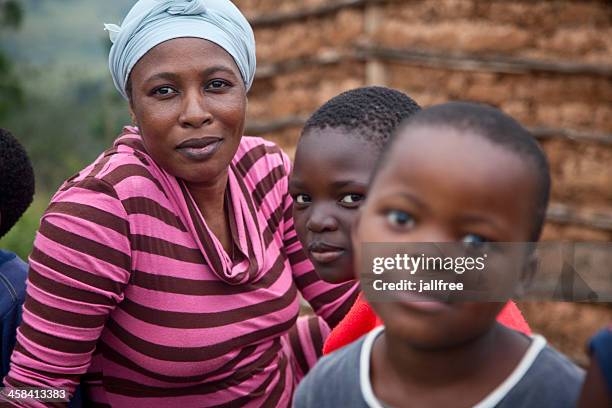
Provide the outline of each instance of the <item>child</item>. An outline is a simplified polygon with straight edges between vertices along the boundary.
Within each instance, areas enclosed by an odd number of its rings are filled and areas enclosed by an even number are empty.
[[[328,101],[309,118],[304,127],[297,148],[289,189],[294,201],[294,222],[298,236],[320,276],[327,281],[337,283],[354,279],[350,238],[350,229],[356,212],[365,196],[371,173],[381,149],[395,128],[404,120],[421,109],[412,99],[398,91],[382,87],[365,87],[344,92]]]
[[[385,324],[350,345],[322,359],[302,382],[295,395],[296,407],[462,407],[574,407],[584,373],[568,360],[550,347],[541,336],[528,337],[496,322],[495,317],[502,307],[502,303],[436,303],[437,307],[425,307],[422,302],[386,301],[371,304]],[[423,110],[410,118],[381,157],[365,202],[353,231],[353,246],[359,252],[363,242],[524,242],[537,241],[541,231],[550,188],[550,178],[546,158],[530,134],[512,119],[493,108],[467,103],[450,103]],[[359,265],[360,255],[357,251],[354,264]]]
[[[306,123],[297,147],[294,167],[290,182],[289,191],[294,200],[294,221],[297,234],[317,272],[324,280],[338,283],[354,278],[350,237],[352,223],[366,194],[366,188],[379,155],[388,138],[401,122],[420,110],[416,102],[402,92],[384,87],[363,87],[342,93],[328,101],[312,115]],[[364,298],[360,296],[342,322],[331,333],[324,344],[324,354],[329,353],[357,339],[381,323]],[[499,315],[499,321],[510,327],[529,334],[529,327],[514,302],[510,302]]]
[[[32,202],[34,191],[34,176],[32,166],[26,152],[16,139],[6,130],[0,128],[0,238],[10,230]],[[25,296],[25,283],[27,275],[27,264],[12,252],[0,250],[0,384],[2,378],[8,372],[11,353],[15,343],[16,329],[21,320],[21,309]]]

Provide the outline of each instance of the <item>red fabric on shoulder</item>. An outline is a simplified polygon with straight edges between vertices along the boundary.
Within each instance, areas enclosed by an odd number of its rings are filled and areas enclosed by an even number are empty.
[[[364,298],[361,292],[357,299],[345,317],[331,332],[327,338],[323,348],[323,353],[328,354],[356,340],[376,327],[382,325],[382,321],[378,317]],[[531,329],[518,308],[513,301],[509,301],[504,307],[497,317],[498,322],[510,328],[523,333],[527,335],[531,335]]]
[[[529,326],[522,313],[513,301],[509,301],[504,307],[497,317],[497,321],[502,324],[511,329],[513,329],[527,335],[531,335],[532,332]]]
[[[331,331],[324,344],[323,353],[328,354],[352,342],[381,324],[383,324],[363,297],[363,293],[360,293],[352,307],[340,323]]]

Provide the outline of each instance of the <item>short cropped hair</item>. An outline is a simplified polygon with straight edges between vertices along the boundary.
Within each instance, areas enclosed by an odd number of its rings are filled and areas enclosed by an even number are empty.
[[[530,240],[535,242],[539,240],[545,219],[550,193],[551,181],[549,165],[545,154],[532,134],[515,120],[498,109],[487,105],[467,102],[450,102],[425,109],[414,115],[400,125],[390,141],[384,148],[374,172],[373,177],[379,172],[394,143],[407,128],[420,127],[446,127],[462,132],[470,132],[514,153],[519,157],[532,165],[535,172],[538,193],[534,204],[535,212]]]
[[[15,224],[32,202],[35,188],[34,174],[31,162],[25,150],[22,146],[12,135],[9,131],[0,128],[0,237],[4,236]]]
[[[354,89],[344,92],[332,98],[319,108],[307,121],[302,131],[302,135],[315,129],[322,130],[326,128],[342,128],[376,146],[381,149],[400,123],[422,108],[411,98],[398,90],[379,86],[369,86]]]

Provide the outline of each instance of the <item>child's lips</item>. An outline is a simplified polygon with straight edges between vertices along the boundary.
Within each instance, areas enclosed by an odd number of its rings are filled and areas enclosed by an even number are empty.
[[[310,251],[311,258],[317,262],[322,264],[334,262],[336,260],[341,257],[344,251],[342,250],[334,250],[332,251],[326,251],[322,252],[314,251]]]
[[[317,263],[324,264],[331,263],[335,261],[343,255],[345,251],[343,248],[333,245],[321,242],[316,242],[308,244],[308,251],[311,259]]]
[[[438,313],[448,311],[454,307],[450,303],[441,301],[434,298],[428,296],[424,296],[417,294],[412,294],[405,296],[399,296],[396,300],[403,306],[407,308],[418,312],[429,313]]]

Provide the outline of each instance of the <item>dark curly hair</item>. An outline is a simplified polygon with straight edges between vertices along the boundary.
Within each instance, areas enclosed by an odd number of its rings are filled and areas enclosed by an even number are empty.
[[[494,144],[515,154],[533,168],[533,174],[537,184],[537,195],[534,199],[534,214],[532,226],[531,241],[538,241],[540,237],[545,220],[546,210],[548,205],[551,186],[551,179],[548,161],[544,152],[532,134],[513,118],[494,107],[485,104],[465,102],[449,102],[424,109],[410,118],[400,125],[390,141],[384,148],[374,172],[374,177],[385,164],[387,158],[395,143],[399,142],[402,134],[410,128],[425,127],[432,127],[449,128],[464,133],[474,134]]]
[[[313,129],[337,128],[341,127],[362,138],[369,142],[374,143],[377,147],[382,148],[395,129],[402,121],[421,109],[419,105],[411,98],[402,92],[389,88],[377,86],[369,86],[354,89],[344,92],[332,98],[319,108],[307,121],[302,131],[302,136]]]
[[[19,142],[14,138],[10,132],[4,129],[0,128],[0,237],[4,236],[15,224],[32,202],[35,189],[34,172],[30,161],[25,150]]]

